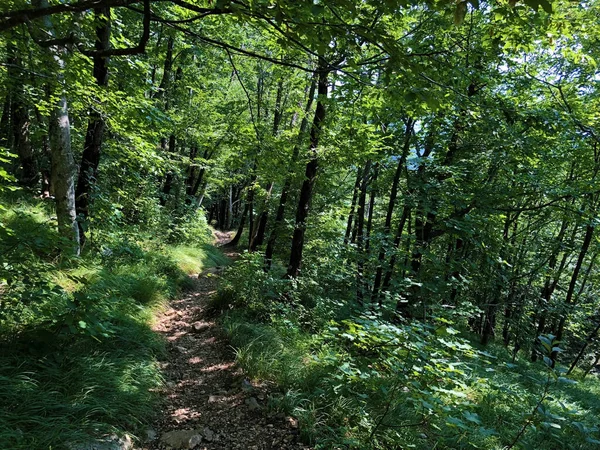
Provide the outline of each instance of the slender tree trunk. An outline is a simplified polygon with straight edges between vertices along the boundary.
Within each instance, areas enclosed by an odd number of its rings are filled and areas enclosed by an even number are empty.
[[[207,219],[207,223],[210,225],[213,219],[215,212],[215,204],[212,204],[209,208],[209,214]]]
[[[574,299],[574,294],[576,285],[583,262],[587,254],[594,232],[594,228],[591,224],[587,224],[586,230],[576,265],[575,265],[564,303],[567,307],[573,303]],[[562,341],[564,330],[569,314],[568,310],[563,312],[558,324],[556,332],[556,338],[559,342]],[[551,359],[555,362],[558,354],[557,352],[552,352]]]
[[[33,186],[38,183],[39,177],[36,158],[35,159],[31,143],[29,130],[30,122],[28,111],[24,103],[16,98],[12,103],[13,111],[14,145],[16,148],[22,170],[20,178],[21,183],[27,186]]]
[[[368,181],[369,180],[371,169],[371,160],[368,160],[365,165],[360,186],[360,192],[358,201],[357,220],[357,267],[356,278],[357,300],[360,305],[362,305],[364,301],[364,259],[365,255],[363,254],[365,237],[364,231],[365,207]]]
[[[170,195],[173,185],[175,174],[173,170],[170,170],[167,174],[163,188],[163,198],[165,203],[168,196]],[[169,135],[168,154],[173,155],[176,150],[176,138],[174,134]]]
[[[10,124],[11,118],[11,95],[10,90],[6,92],[3,104],[2,115],[0,119],[0,146],[9,147]],[[7,61],[7,64],[10,64],[10,57]]]
[[[291,174],[293,168],[298,158],[300,149],[303,144],[305,135],[308,128],[308,115],[312,107],[317,84],[317,77],[315,73],[311,80],[304,115],[301,122],[297,140],[293,150],[292,158],[290,162],[290,169],[285,180],[281,193],[275,220],[270,233],[265,252],[265,268],[269,270],[272,263],[272,259],[278,234],[284,220],[286,203],[288,197],[292,179]]]
[[[256,251],[258,247],[263,244],[268,220],[269,210],[269,202],[274,183],[271,181],[267,188],[267,195],[262,206],[262,210],[258,217],[256,229],[251,238],[250,251]],[[284,85],[283,84],[283,80],[280,80],[277,89],[274,113],[272,133],[273,137],[276,137],[279,131],[279,126],[281,122],[282,114],[281,105]]]
[[[229,186],[228,207],[227,214],[227,218],[225,226],[225,229],[228,230],[232,227],[231,226],[233,219],[233,186]]]
[[[89,114],[88,124],[81,161],[75,195],[76,201],[76,210],[79,217],[79,230],[81,246],[85,243],[85,226],[87,222],[91,200],[91,190],[97,179],[102,145],[106,124],[100,112],[92,108]],[[110,49],[110,39],[111,29],[110,8],[99,8],[94,10],[95,18],[97,22],[95,47],[97,51],[105,51]],[[108,57],[93,56],[93,75],[99,87],[104,88],[108,86]]]
[[[22,185],[30,187],[34,186],[38,180],[38,170],[31,143],[29,130],[30,124],[29,112],[26,104],[23,86],[23,74],[22,61],[13,43],[9,41],[7,45],[7,91],[2,119],[0,125],[1,135],[0,144],[10,148],[17,154],[20,167],[17,177]]]
[[[548,318],[548,306],[565,267],[569,256],[568,252],[564,252],[558,268],[555,272],[553,278],[547,276],[541,292],[541,299],[538,303],[539,308],[538,317],[538,323],[535,335],[535,339],[532,346],[531,360],[534,362],[538,359],[537,341],[537,337],[545,332]],[[566,217],[562,223],[557,239],[557,244],[550,258],[549,265],[550,270],[554,271],[562,245],[564,235],[568,225]],[[573,242],[576,236],[577,226],[574,226],[570,242]]]
[[[170,35],[167,42],[167,48],[161,81],[155,96],[164,98],[168,103],[169,91],[171,85],[171,81],[173,64],[173,60],[174,38]],[[169,109],[169,105],[167,103],[165,109]]]
[[[584,355],[586,350],[589,345],[597,335],[600,330],[600,319],[595,328],[590,332],[585,341],[581,349],[571,364],[567,372],[567,376],[573,371],[577,364]]]
[[[49,50],[56,66],[56,74],[58,83],[59,97],[57,103],[52,111],[49,123],[49,137],[51,153],[51,175],[55,198],[58,229],[60,234],[68,244],[73,254],[78,255],[80,251],[79,240],[79,230],[76,218],[75,197],[75,185],[74,180],[75,168],[71,145],[70,122],[68,112],[68,105],[64,75],[64,56],[65,50],[52,45]],[[45,27],[54,38],[54,29],[50,17],[46,15],[44,19]],[[37,7],[48,8],[47,0],[37,0]]]
[[[590,373],[593,368],[597,366],[600,362],[600,353],[599,353],[595,355],[595,357],[594,361],[592,364],[585,372],[582,378],[585,379],[586,376]]]
[[[408,222],[410,226],[410,207],[407,205],[405,205],[397,228],[394,240],[393,247],[393,251],[392,255],[390,259],[389,265],[384,277],[382,286],[382,290],[385,291],[389,290],[389,288],[393,274],[396,260],[396,253],[400,245],[401,240],[405,225]],[[381,307],[383,301],[382,297],[379,297],[378,303]],[[410,235],[410,229],[409,232]]]
[[[213,152],[209,153],[208,149],[205,149],[203,156],[203,167],[200,168],[199,172],[190,194],[192,197],[196,196],[202,183],[203,183],[206,170],[204,165],[211,157]]]
[[[370,251],[371,233],[372,229],[373,219],[375,204],[376,195],[375,184],[377,180],[379,168],[379,163],[376,163],[373,170],[373,175],[371,181],[370,196],[368,207],[368,214],[366,230],[366,234],[365,253],[368,255]]]
[[[263,245],[268,219],[268,204],[271,194],[273,187],[273,182],[271,182],[267,188],[267,196],[264,203],[262,212],[259,216],[257,223],[256,231],[252,240],[250,251],[256,251],[259,246]]]
[[[410,147],[411,138],[414,127],[414,119],[408,118],[405,122],[404,145],[403,143],[402,154],[398,161],[391,188],[383,233],[384,235],[384,240],[381,246],[378,256],[378,264],[373,285],[372,298],[373,303],[377,301],[383,274],[383,264],[385,259],[387,240],[390,233],[394,210],[398,192],[398,188],[402,173],[405,169],[406,161]],[[349,230],[347,227],[347,234],[349,234]]]
[[[59,232],[69,242],[74,254],[79,255],[79,230],[76,218],[74,174],[75,170],[73,155],[71,149],[70,124],[66,97],[63,93],[59,100],[58,107],[51,118],[49,132],[52,158],[51,175],[53,183]]]
[[[197,166],[195,165],[195,161],[198,153],[198,149],[197,145],[191,145],[190,150],[189,158],[190,164],[188,169],[188,173],[185,184],[186,190],[186,196],[185,203],[190,206],[192,199],[192,193],[194,188],[194,184],[197,176]]]
[[[344,243],[346,246],[349,242],[353,226],[353,221],[355,213],[356,203],[358,198],[358,194],[360,189],[360,184],[362,177],[362,168],[357,168],[357,174],[352,197],[350,211],[348,217],[346,230],[344,238]]]
[[[250,187],[248,193],[247,206],[248,204],[248,244],[247,249],[251,249],[252,239],[255,229],[254,212],[254,186],[256,182],[256,176],[257,175],[253,174],[250,184]],[[255,161],[253,171],[255,174],[256,168],[256,159]]]
[[[328,82],[329,68],[324,64],[320,62],[317,70],[318,76],[318,99],[310,136],[310,158],[306,166],[305,177],[300,193],[296,216],[294,233],[292,239],[290,259],[287,272],[287,276],[291,278],[296,278],[300,273],[306,226],[306,221],[308,214],[311,201],[318,168],[318,159],[317,150],[322,128],[326,113],[325,107],[328,91]]]
[[[227,244],[225,244],[229,247],[233,247],[237,246],[241,238],[244,229],[246,218],[248,212],[249,206],[248,202],[246,202],[245,205],[238,227],[237,231],[233,239]]]

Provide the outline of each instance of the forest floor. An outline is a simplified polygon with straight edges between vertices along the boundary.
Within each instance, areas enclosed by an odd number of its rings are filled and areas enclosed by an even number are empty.
[[[160,393],[164,400],[159,418],[147,433],[147,443],[142,450],[197,448],[195,449],[308,449],[298,442],[298,425],[296,419],[269,411],[266,404],[269,395],[268,388],[264,383],[248,380],[234,362],[235,354],[215,320],[206,310],[211,296],[216,294],[220,268],[206,270],[193,280],[193,288],[178,299],[171,301],[170,305],[157,319],[153,329],[167,340],[167,354],[160,364],[166,382]],[[226,243],[231,236],[226,233],[217,233],[217,246]],[[236,253],[229,248],[225,254],[235,260]]]

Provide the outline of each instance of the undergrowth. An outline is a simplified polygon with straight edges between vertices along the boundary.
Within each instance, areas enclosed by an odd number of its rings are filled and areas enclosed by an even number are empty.
[[[4,450],[42,450],[67,448],[78,443],[87,443],[106,434],[140,435],[154,416],[159,398],[156,392],[163,382],[157,361],[164,350],[164,343],[151,329],[153,318],[166,301],[190,285],[188,274],[201,271],[203,267],[224,263],[224,257],[204,240],[189,244],[163,242],[141,234],[123,232],[97,237],[82,257],[70,259],[62,256],[49,205],[39,201],[18,199],[5,202],[0,217],[0,250],[3,256],[0,266],[0,447]]]
[[[309,272],[294,283],[282,279],[280,274],[264,274],[259,256],[245,255],[226,273],[214,305],[225,312],[223,325],[236,351],[237,361],[249,377],[271,381],[276,387],[269,405],[299,419],[302,440],[319,448],[388,449],[392,448],[441,449],[591,449],[600,446],[597,418],[600,413],[599,382],[594,376],[582,380],[566,378],[562,367],[553,368],[543,362],[531,363],[524,356],[512,362],[512,356],[501,344],[481,347],[461,331],[459,320],[443,314],[433,315],[429,321],[392,321],[392,311],[350,308],[341,297],[327,296],[333,292],[339,296],[342,273],[330,271],[318,278]],[[542,337],[540,343],[549,342],[548,352],[555,348],[551,337]]]

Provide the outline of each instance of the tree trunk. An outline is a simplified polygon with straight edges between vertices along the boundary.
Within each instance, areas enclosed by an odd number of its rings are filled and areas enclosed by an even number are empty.
[[[197,174],[197,167],[194,163],[198,153],[198,149],[197,145],[193,145],[190,147],[189,162],[188,175],[186,179],[185,185],[186,191],[186,197],[185,201],[186,205],[191,205],[192,195]]]
[[[15,98],[12,103],[13,115],[14,145],[16,148],[22,171],[20,176],[20,180],[22,184],[30,187],[36,185],[39,179],[38,170],[31,143],[29,130],[30,122],[28,111],[24,103],[15,96]]]
[[[410,207],[407,205],[405,205],[398,225],[394,240],[393,247],[393,252],[390,258],[389,266],[386,272],[385,276],[383,280],[382,289],[384,291],[388,290],[390,285],[394,270],[396,259],[396,253],[399,247],[401,241],[404,228],[407,221],[408,221],[410,226]],[[378,303],[381,307],[383,301],[384,300],[380,296],[379,298]],[[409,232],[410,235],[410,229]]]
[[[593,330],[587,337],[581,349],[575,358],[570,366],[567,372],[567,376],[573,371],[577,364],[584,355],[587,347],[591,343],[598,333],[600,329],[600,319],[596,326]]]
[[[376,163],[373,170],[373,174],[371,182],[370,197],[368,207],[368,214],[366,230],[365,255],[368,255],[370,250],[371,233],[372,229],[373,217],[374,212],[376,195],[375,184],[377,180],[379,167],[379,163]]]
[[[76,201],[76,210],[79,217],[79,229],[81,246],[85,243],[85,227],[89,214],[89,209],[91,198],[91,190],[97,179],[102,145],[106,125],[101,113],[92,108],[89,114],[88,124],[81,161],[75,195]],[[110,8],[99,8],[94,10],[95,18],[97,22],[95,47],[97,51],[105,51],[110,49],[110,37],[111,31]],[[93,75],[99,87],[104,88],[108,86],[108,57],[93,56]]]
[[[360,184],[362,177],[362,168],[358,168],[352,197],[350,211],[348,217],[346,230],[344,238],[344,245],[347,245],[349,243],[350,237],[352,230],[353,221],[355,213],[356,203],[358,198],[358,194],[360,189]]]
[[[578,257],[578,259],[572,274],[570,283],[567,292],[564,304],[568,306],[572,304],[574,300],[574,294],[576,285],[581,268],[589,248],[594,232],[594,228],[591,224],[587,224],[584,239]],[[560,342],[562,340],[564,329],[569,314],[568,310],[561,315],[556,332],[556,340]],[[552,352],[551,357],[552,361],[555,362],[557,358],[558,352]]]
[[[232,240],[227,244],[225,244],[229,247],[233,247],[237,246],[241,238],[244,229],[246,218],[248,212],[249,206],[248,202],[246,202],[245,205],[236,234]]]
[[[258,224],[252,240],[250,251],[256,251],[259,246],[263,245],[268,219],[268,203],[274,185],[272,181],[267,188],[267,196],[264,203],[262,212],[257,220]]]
[[[371,170],[371,160],[368,160],[364,167],[362,181],[361,179],[360,192],[358,201],[357,220],[357,266],[356,279],[357,301],[361,306],[364,301],[364,259],[365,255],[363,254],[365,237],[364,234],[364,222],[367,187]]]
[[[532,348],[531,359],[534,363],[538,358],[537,341],[537,337],[545,332],[547,319],[547,310],[549,303],[556,288],[568,259],[568,253],[564,252],[559,267],[555,272],[553,277],[547,276],[541,292],[541,298],[538,304],[539,308],[538,315],[538,323]],[[549,260],[549,266],[550,270],[554,270],[562,245],[564,235],[568,225],[566,217],[562,223],[561,228],[557,237],[557,244]],[[576,238],[577,226],[574,226],[571,238],[571,242]]]
[[[230,185],[229,188],[228,204],[227,215],[227,219],[225,225],[225,229],[228,230],[232,227],[231,226],[233,219],[233,186]]]
[[[326,113],[325,107],[328,91],[328,81],[329,69],[324,63],[320,62],[317,70],[318,76],[318,99],[310,135],[310,158],[306,166],[305,177],[300,193],[298,205],[296,214],[295,227],[292,239],[290,259],[287,271],[287,276],[291,278],[295,278],[300,274],[307,218],[311,201],[318,168],[318,159],[317,150],[322,128]]]
[[[383,263],[385,259],[386,247],[386,242],[390,233],[393,216],[401,175],[406,165],[406,161],[410,147],[410,142],[414,127],[414,119],[408,118],[405,123],[404,144],[402,150],[402,154],[398,161],[398,164],[394,176],[390,193],[383,232],[384,236],[384,241],[381,246],[378,256],[378,264],[374,281],[372,295],[372,301],[376,302],[378,298],[380,285],[382,280],[383,270]],[[349,234],[349,229],[347,228],[346,233]]]
[[[160,202],[161,206],[165,206],[168,198],[172,189],[175,176],[174,170],[169,170],[166,176],[162,191],[162,194],[160,198]],[[175,149],[176,139],[174,134],[171,134],[169,138],[168,151],[169,155],[175,153]]]
[[[65,90],[64,69],[64,62],[63,55],[65,50],[52,45],[49,49],[56,66],[56,75],[60,92],[58,101],[51,114],[49,125],[49,135],[51,154],[51,175],[55,198],[59,234],[67,241],[71,252],[76,255],[80,254],[79,237],[79,230],[76,218],[74,177],[75,173],[75,168],[71,145],[70,122],[68,112],[68,104]],[[46,28],[51,36],[55,37],[54,30],[50,17],[46,16],[44,20]],[[40,0],[36,3],[42,8],[48,8],[48,0]]]
[[[54,112],[50,122],[49,131],[52,161],[51,175],[55,198],[59,233],[69,242],[74,254],[79,255],[79,229],[76,218],[74,176],[75,168],[73,156],[71,149],[70,124],[66,97],[63,92],[59,100],[58,109]]]
[[[2,115],[0,119],[0,146],[9,147],[9,137],[10,133],[11,109],[11,97],[10,92],[7,92],[3,104]],[[7,64],[10,64],[10,60],[7,60]]]
[[[317,82],[317,75],[313,75],[309,89],[307,101],[300,127],[297,140],[293,150],[292,158],[290,162],[290,167],[281,192],[280,198],[275,220],[270,233],[265,252],[265,267],[268,271],[271,266],[275,245],[279,231],[282,225],[284,220],[286,203],[291,185],[291,173],[298,158],[300,149],[303,144],[305,135],[308,127],[308,115],[312,108]]]

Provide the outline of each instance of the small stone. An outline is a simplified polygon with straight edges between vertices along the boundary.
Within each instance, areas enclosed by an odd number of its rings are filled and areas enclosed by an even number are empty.
[[[274,425],[272,424],[267,424],[267,426],[266,424],[267,428],[274,428]]]
[[[215,403],[219,402],[222,398],[221,396],[217,395],[209,395],[208,402],[209,403]]]
[[[115,435],[112,435],[104,439],[98,440],[91,442],[79,445],[69,444],[66,446],[71,450],[129,450],[133,449],[133,443],[130,436],[126,434],[122,438]]]
[[[194,332],[200,333],[205,331],[210,328],[210,325],[207,323],[199,321],[193,323],[192,327]]]
[[[197,434],[195,435],[193,435],[189,440],[188,445],[189,449],[193,449],[200,445],[203,439],[203,438],[201,435]]]
[[[191,449],[190,445],[192,438],[199,433],[195,430],[175,430],[163,434],[160,439],[160,442],[164,445],[171,448],[179,450]]]
[[[215,436],[214,432],[207,427],[206,426],[203,430],[203,434],[205,439],[209,442],[211,442],[214,440]]]
[[[292,417],[288,417],[287,420],[288,423],[290,427],[295,429],[298,428],[298,423],[297,419],[296,419]]]
[[[157,433],[154,429],[150,428],[148,428],[145,433],[146,437],[146,442],[150,442],[154,441],[157,437]]]
[[[260,409],[262,408],[255,397],[250,397],[245,400],[245,403],[251,411],[261,410]]]
[[[176,350],[183,354],[187,353],[187,349],[185,347],[181,346],[175,346]]]

